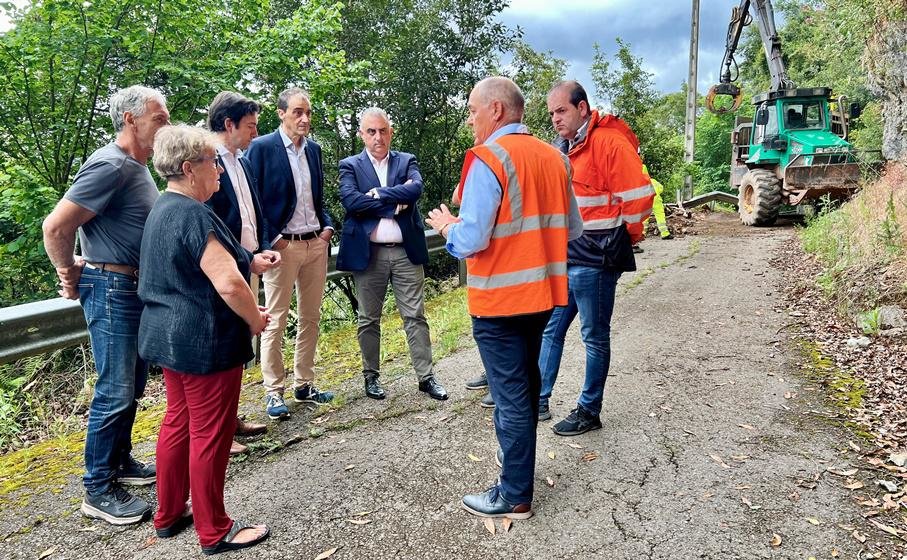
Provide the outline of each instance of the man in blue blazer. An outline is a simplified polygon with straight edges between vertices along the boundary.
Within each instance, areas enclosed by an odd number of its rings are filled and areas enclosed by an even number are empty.
[[[294,359],[293,397],[296,402],[324,404],[333,400],[333,393],[319,391],[314,384],[314,359],[319,330],[320,312],[333,227],[323,203],[323,173],[321,147],[308,138],[311,120],[311,103],[307,93],[299,88],[289,88],[278,96],[277,111],[281,124],[275,132],[254,139],[245,155],[257,184],[265,224],[266,238],[273,248],[281,254],[282,265],[263,274],[266,307],[271,316],[271,321],[261,336],[261,351],[263,382],[266,392],[266,412],[271,419],[289,418],[289,411],[283,398],[286,374],[284,368],[282,345],[289,307],[295,286],[296,291],[298,323]]]
[[[257,127],[260,105],[237,92],[223,91],[216,96],[209,106],[207,120],[208,129],[218,136],[217,161],[221,169],[219,180],[220,187],[206,203],[220,218],[243,247],[250,252],[263,254],[271,264],[271,268],[280,265],[280,254],[270,250],[270,243],[265,234],[265,225],[255,183],[242,152],[257,135]],[[266,425],[249,423],[237,417],[236,435],[241,436],[257,435],[266,432]],[[244,453],[248,447],[234,440],[229,451],[231,455]],[[250,278],[250,286],[256,297],[259,292],[260,277],[253,273]]]
[[[339,167],[341,201],[346,211],[336,269],[352,271],[356,287],[358,304],[358,340],[361,349],[366,396],[382,400],[386,394],[379,381],[380,369],[380,320],[388,283],[393,287],[397,307],[403,320],[413,366],[419,381],[419,389],[435,399],[444,400],[448,398],[447,391],[434,379],[429,328],[424,315],[424,264],[429,261],[423,226],[417,203],[422,194],[423,183],[415,157],[408,153],[390,151],[393,130],[387,114],[379,108],[368,108],[361,114],[359,134],[366,146],[362,153],[342,160]]]

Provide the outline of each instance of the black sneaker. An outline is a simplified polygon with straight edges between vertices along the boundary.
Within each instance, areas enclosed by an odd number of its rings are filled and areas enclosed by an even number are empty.
[[[107,492],[96,495],[92,495],[86,492],[80,510],[86,517],[103,520],[113,525],[125,525],[139,523],[152,511],[149,504],[140,498],[132,495],[120,486],[114,483]]]
[[[483,371],[481,375],[467,381],[465,385],[467,390],[479,390],[487,388],[488,386],[487,374]]]
[[[488,393],[483,398],[480,403],[481,408],[487,408],[491,409],[495,408],[495,403],[491,394],[492,393]]]
[[[632,246],[632,252],[636,254],[643,253],[644,249],[637,244],[636,244]]]
[[[125,464],[118,469],[116,479],[118,483],[127,485],[140,486],[154,484],[156,481],[156,467],[154,463],[145,464],[135,459],[130,455]]]
[[[321,405],[330,403],[334,398],[334,393],[329,391],[320,391],[311,384],[306,384],[301,387],[294,389],[294,401],[298,403],[308,403]]]
[[[551,420],[552,416],[549,405],[547,404],[540,404],[539,408],[538,417],[538,421],[542,421]]]
[[[591,415],[580,407],[577,407],[563,420],[554,425],[552,429],[555,434],[563,436],[573,436],[582,434],[595,429],[600,429],[602,425],[598,415]]]

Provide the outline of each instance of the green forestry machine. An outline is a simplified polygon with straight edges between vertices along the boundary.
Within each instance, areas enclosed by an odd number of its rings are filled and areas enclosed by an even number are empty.
[[[838,112],[830,109],[831,87],[797,88],[787,74],[770,0],[741,0],[740,4],[733,9],[719,83],[710,89],[706,99],[706,107],[715,114],[738,110],[742,99],[742,90],[731,82],[736,81],[737,66],[734,57],[743,28],[756,19],[771,75],[771,90],[753,97],[753,102],[756,107],[755,118],[737,117],[731,139],[732,147],[730,183],[738,192],[738,206],[741,220],[745,225],[764,226],[774,223],[783,204],[794,206],[825,197],[836,199],[846,198],[856,191],[860,177],[860,166],[851,145],[846,141],[848,117],[859,117],[859,107],[855,104],[850,106],[849,115],[844,115],[845,97],[837,98]],[[717,96],[731,96],[734,101],[729,105],[717,108],[714,102]]]

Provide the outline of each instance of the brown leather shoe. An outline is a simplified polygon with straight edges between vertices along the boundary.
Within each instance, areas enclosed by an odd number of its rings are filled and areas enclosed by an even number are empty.
[[[237,417],[237,425],[235,435],[240,436],[253,436],[266,433],[267,429],[267,425],[247,422]]]
[[[230,452],[231,456],[235,455],[239,455],[247,452],[248,448],[247,446],[238,442],[234,440],[231,445]]]

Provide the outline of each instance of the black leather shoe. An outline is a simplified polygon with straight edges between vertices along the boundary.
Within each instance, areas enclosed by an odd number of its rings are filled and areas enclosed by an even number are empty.
[[[425,379],[419,382],[419,390],[428,394],[432,398],[438,400],[447,400],[449,395],[441,384],[436,381],[433,376]]]
[[[366,396],[373,399],[380,400],[385,398],[386,394],[380,383],[377,375],[366,376],[364,383]]]

